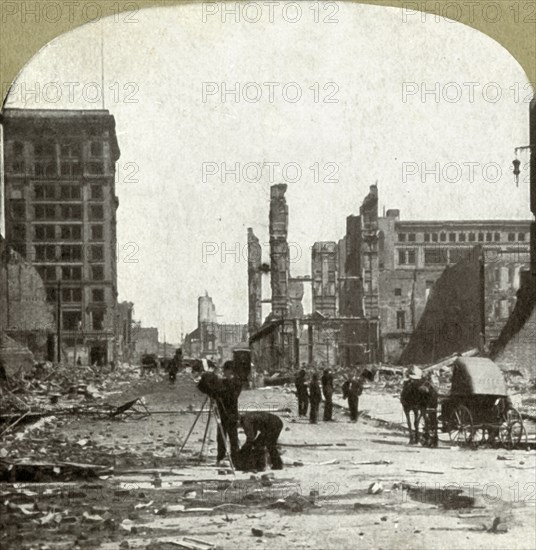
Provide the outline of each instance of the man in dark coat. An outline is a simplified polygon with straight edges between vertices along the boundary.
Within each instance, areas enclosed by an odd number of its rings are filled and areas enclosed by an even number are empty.
[[[314,372],[309,388],[310,412],[310,423],[316,424],[317,423],[319,407],[322,397],[322,396],[318,380],[318,374]]]
[[[324,406],[324,410],[323,421],[332,421],[333,411],[333,375],[330,368],[324,370],[321,380],[323,394],[325,402]]]
[[[358,418],[358,407],[359,397],[362,393],[363,387],[363,382],[362,377],[358,377],[354,371],[344,383],[342,387],[343,397],[348,399],[348,403],[350,414],[350,422],[357,422]]]
[[[229,437],[230,449],[231,458],[234,463],[239,447],[237,427],[239,418],[238,411],[238,398],[241,392],[242,385],[239,379],[234,376],[232,361],[227,361],[224,365],[224,379],[219,378],[215,373],[207,372],[202,375],[198,385],[198,389],[216,401],[221,422],[221,426],[222,430],[218,429],[217,436],[217,459],[218,463],[226,457],[225,436]]]
[[[295,379],[295,383],[296,387],[298,402],[298,416],[306,416],[309,402],[306,379],[306,371],[302,368],[298,373]]]
[[[277,441],[283,427],[283,421],[276,415],[264,412],[253,412],[240,415],[240,424],[243,429],[246,436],[246,442],[238,453],[238,468],[245,470],[253,469],[258,470],[264,470],[265,466],[265,450],[269,453],[272,469],[276,470],[284,468],[277,446]]]

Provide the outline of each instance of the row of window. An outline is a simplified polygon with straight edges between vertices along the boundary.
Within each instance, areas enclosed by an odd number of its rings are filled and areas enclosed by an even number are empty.
[[[34,187],[34,199],[47,199],[52,200],[56,199],[61,200],[81,200],[82,196],[82,189],[80,185],[66,184],[59,185],[51,184],[36,184]],[[90,200],[103,200],[104,197],[103,186],[93,184],[90,188]]]
[[[63,158],[74,159],[82,159],[83,145],[80,141],[73,141],[58,143],[48,140],[44,141],[39,141],[33,144],[33,151],[35,158],[53,158],[59,155]],[[102,158],[104,155],[104,142],[94,140],[89,143],[89,156],[93,158]],[[24,143],[19,141],[14,141],[12,147],[13,158],[19,160],[24,158],[25,148]]]
[[[83,258],[82,245],[35,245],[35,261],[39,262],[46,261],[58,261],[71,262],[82,261]],[[89,257],[87,258],[91,261],[104,261],[104,245],[92,245],[88,248],[89,252]]]
[[[61,301],[64,303],[80,303],[82,300],[82,288],[78,287],[79,288],[61,288]],[[101,288],[95,288],[91,290],[91,296],[92,302],[101,303],[105,301],[105,289]],[[47,287],[46,292],[48,301],[56,303],[57,299],[57,287]]]
[[[34,240],[39,241],[64,240],[82,240],[82,224],[67,224],[57,225],[49,224],[43,225],[37,224],[33,226],[34,234]],[[100,224],[89,225],[90,235],[90,239],[94,241],[102,241],[104,238],[104,226]],[[18,241],[23,241],[26,237],[26,226],[21,224],[13,225],[13,240]]]
[[[40,275],[43,280],[49,282],[58,280],[58,278],[63,281],[82,281],[82,266],[59,266],[59,271],[58,273],[55,266],[36,266],[37,269]],[[89,268],[90,279],[96,281],[100,281],[104,280],[104,265],[91,265]]]
[[[62,311],[62,326],[63,330],[72,331],[80,331],[82,326],[82,312],[78,310],[76,311]],[[97,331],[104,330],[104,320],[105,312],[102,310],[96,310],[91,312],[91,329]]]
[[[37,220],[83,220],[83,209],[81,204],[45,204],[34,204],[34,218]],[[11,200],[10,208],[13,219],[18,220],[26,220],[26,205],[24,200]],[[88,207],[88,216],[90,220],[104,220],[104,206],[101,204],[90,204]]]
[[[47,178],[51,179],[59,177],[79,177],[83,175],[92,176],[101,176],[105,175],[105,167],[106,163],[103,161],[94,161],[85,163],[84,169],[78,160],[62,160],[59,164],[54,160],[45,159],[33,161],[31,175],[38,178]],[[20,161],[6,162],[6,171],[15,174],[24,175],[27,170],[26,163],[20,159]]]
[[[423,235],[424,242],[501,242],[501,232],[445,232],[433,233],[425,232]],[[509,242],[524,242],[526,239],[526,233],[522,232],[516,233],[511,231],[507,237]],[[416,233],[398,233],[398,242],[416,242]]]

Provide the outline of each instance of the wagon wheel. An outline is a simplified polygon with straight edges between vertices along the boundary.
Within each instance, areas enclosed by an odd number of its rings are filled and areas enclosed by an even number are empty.
[[[519,444],[526,433],[521,414],[514,407],[510,407],[503,413],[503,421],[499,429],[499,433],[498,433],[501,444],[508,449],[513,449]]]
[[[467,407],[463,405],[458,405],[451,415],[449,426],[449,435],[451,442],[459,444],[468,443],[472,440],[473,432],[473,422],[471,413]]]

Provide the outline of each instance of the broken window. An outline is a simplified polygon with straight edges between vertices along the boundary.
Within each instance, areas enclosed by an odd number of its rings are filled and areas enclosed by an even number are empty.
[[[81,323],[81,311],[62,311],[62,321],[63,329],[73,331],[79,330]]]
[[[92,326],[93,330],[103,330],[104,328],[104,311],[93,311],[92,314]]]
[[[26,237],[26,228],[24,224],[14,224],[12,232],[12,236],[14,241],[24,241]]]
[[[81,240],[81,225],[61,225],[61,239],[66,240]]]
[[[77,303],[81,302],[82,294],[81,288],[62,288],[62,301],[69,303]]]
[[[60,198],[63,200],[73,200],[81,198],[81,190],[79,186],[75,185],[62,185],[61,188]]]
[[[13,219],[23,220],[26,216],[26,208],[24,200],[11,200],[10,202],[11,212]]]
[[[80,261],[82,258],[82,249],[81,245],[61,245],[61,260],[66,262],[75,261]]]
[[[103,187],[100,185],[92,185],[91,188],[91,199],[94,200],[99,200],[103,199]]]
[[[94,265],[92,266],[91,267],[91,271],[92,279],[95,280],[103,280],[104,278],[104,266],[102,265]]]
[[[103,206],[101,205],[91,205],[90,210],[90,219],[95,220],[103,220],[104,218],[104,213]]]
[[[91,228],[91,239],[94,240],[103,240],[103,225],[92,225]]]
[[[67,219],[71,219],[82,220],[82,210],[81,205],[62,205],[61,208],[62,218]]]
[[[424,259],[425,265],[439,264],[443,262],[442,256],[441,249],[437,248],[425,248],[424,255]]]
[[[62,279],[65,280],[81,280],[81,267],[62,266]]]
[[[55,225],[35,225],[34,228],[35,240],[42,241],[50,240],[55,238]]]
[[[52,220],[56,218],[56,206],[52,204],[43,204],[39,205],[35,205],[35,218],[39,220],[39,219],[46,220]]]
[[[102,261],[104,257],[104,249],[103,245],[95,245],[91,246],[91,260],[94,261]]]
[[[104,302],[104,289],[92,289],[92,300],[95,302]]]

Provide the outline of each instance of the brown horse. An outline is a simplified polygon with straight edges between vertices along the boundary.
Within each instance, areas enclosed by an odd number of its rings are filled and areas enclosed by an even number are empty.
[[[431,382],[423,378],[419,379],[410,379],[405,381],[402,388],[400,399],[406,418],[410,436],[409,444],[413,444],[422,441],[422,443],[430,446],[437,447],[438,443],[437,413],[438,399],[438,392]],[[424,430],[423,434],[419,434],[419,423],[422,417],[424,420]],[[410,412],[413,412],[414,418],[414,429],[412,430],[410,418]]]

